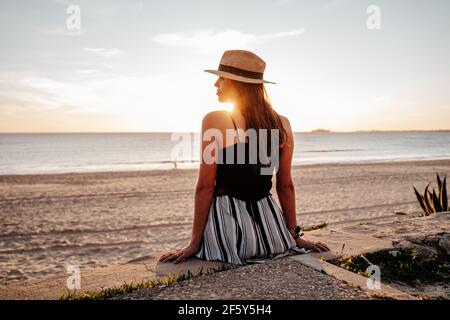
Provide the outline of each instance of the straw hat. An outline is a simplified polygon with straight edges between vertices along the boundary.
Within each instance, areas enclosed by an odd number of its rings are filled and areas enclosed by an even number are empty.
[[[229,50],[224,52],[220,62],[218,70],[203,70],[205,71],[225,78],[248,83],[271,83],[275,84],[275,82],[267,81],[263,79],[263,75],[266,64],[259,56],[252,52],[244,50]]]

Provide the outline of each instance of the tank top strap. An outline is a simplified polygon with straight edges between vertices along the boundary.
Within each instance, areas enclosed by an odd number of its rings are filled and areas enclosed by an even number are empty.
[[[237,138],[237,142],[239,142],[239,136],[237,132],[237,128],[234,120],[232,116],[230,115],[231,118],[235,129]]]

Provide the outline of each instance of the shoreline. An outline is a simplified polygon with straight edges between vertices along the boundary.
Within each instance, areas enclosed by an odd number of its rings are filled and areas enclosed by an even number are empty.
[[[129,170],[120,170],[90,171],[55,172],[31,173],[24,173],[4,174],[0,173],[0,178],[10,177],[19,176],[17,177],[26,176],[51,176],[74,175],[105,174],[109,175],[114,174],[141,173],[153,173],[158,174],[176,172],[198,172],[199,168],[181,168],[159,169],[141,169]],[[348,166],[371,165],[409,164],[416,164],[427,162],[445,162],[450,160],[450,157],[444,157],[442,158],[410,159],[372,160],[348,162],[334,162],[316,163],[296,164],[292,164],[292,169],[302,168],[306,167],[310,168],[332,166]]]

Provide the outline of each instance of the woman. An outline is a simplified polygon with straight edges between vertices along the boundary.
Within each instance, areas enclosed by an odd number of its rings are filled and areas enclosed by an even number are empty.
[[[288,119],[278,114],[273,110],[263,83],[273,83],[263,79],[265,63],[260,57],[251,52],[243,50],[229,50],[223,54],[218,70],[204,70],[219,76],[215,84],[219,101],[232,103],[235,108],[231,111],[216,111],[208,113],[202,121],[202,156],[195,194],[195,209],[191,243],[188,246],[162,255],[159,260],[163,262],[183,262],[192,257],[213,261],[223,261],[234,264],[242,265],[276,259],[289,254],[302,253],[309,249],[319,252],[330,250],[325,243],[306,241],[296,220],[295,191],[291,176],[291,167],[294,145],[293,135]],[[225,154],[231,149],[237,154],[238,147],[244,147],[245,155],[255,152],[259,155],[258,150],[249,150],[251,145],[246,138],[247,129],[268,129],[267,138],[261,140],[262,145],[256,144],[257,148],[264,147],[271,154],[273,130],[277,130],[279,140],[274,140],[279,155],[276,176],[276,189],[281,207],[275,202],[270,192],[272,185],[272,175],[262,174],[261,170],[269,164],[259,160],[251,163],[246,156],[244,164],[235,161],[230,163]],[[204,156],[207,152],[210,141],[206,141],[204,134],[215,130],[221,133],[216,137],[217,155],[213,152],[214,159],[224,161],[206,161]],[[236,141],[223,141],[218,137],[222,136],[226,137],[229,130],[235,130]]]

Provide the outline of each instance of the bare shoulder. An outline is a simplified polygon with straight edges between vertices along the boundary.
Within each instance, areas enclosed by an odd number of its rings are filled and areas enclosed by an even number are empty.
[[[229,112],[226,110],[215,110],[217,111],[212,111],[208,113],[203,117],[202,124],[202,133],[208,132],[213,135],[215,139],[218,139],[219,147],[222,148],[225,143],[223,140],[224,132],[226,128],[226,117],[230,118],[229,117]]]
[[[283,126],[289,134],[290,131],[291,133],[291,129],[290,122],[288,118],[280,114],[279,115]]]
[[[208,113],[204,116],[202,121],[204,125],[208,126],[209,127],[220,127],[229,111],[225,110],[216,110]]]
[[[289,119],[286,117],[282,115],[279,115],[284,129],[285,129],[289,137],[292,137],[293,135],[292,130]]]
[[[286,130],[288,140],[281,144],[280,147],[282,150],[285,146],[289,145],[290,146],[293,144],[289,141],[293,140],[293,135],[289,119],[288,118],[284,116],[279,114],[283,128]]]

